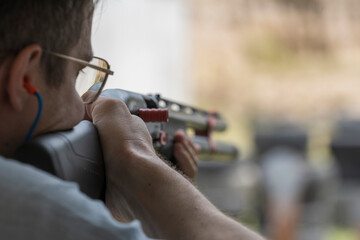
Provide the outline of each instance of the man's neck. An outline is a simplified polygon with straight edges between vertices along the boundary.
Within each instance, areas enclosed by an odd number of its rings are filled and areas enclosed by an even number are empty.
[[[9,137],[1,137],[0,144],[0,155],[5,157],[10,158],[14,157],[16,150],[16,149],[20,147],[23,142],[18,139]],[[1,135],[0,133],[0,136],[4,136],[5,135]]]

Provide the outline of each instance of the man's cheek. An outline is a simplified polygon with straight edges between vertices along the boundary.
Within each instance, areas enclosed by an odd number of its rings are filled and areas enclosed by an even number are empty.
[[[82,120],[83,120],[85,112],[85,107],[83,101],[80,97],[81,96],[76,95],[73,102],[68,104],[67,113],[64,114],[66,115],[67,114],[71,115],[71,119],[69,119],[69,124],[72,125],[71,127],[75,126],[77,124]]]
[[[52,108],[53,106],[52,113],[49,117],[49,123],[53,117],[53,125],[49,127],[56,131],[70,129],[79,123],[83,118],[85,112],[84,110],[84,106],[83,102],[80,97],[76,94],[71,96],[67,95],[65,99],[64,98],[60,101],[53,103]]]

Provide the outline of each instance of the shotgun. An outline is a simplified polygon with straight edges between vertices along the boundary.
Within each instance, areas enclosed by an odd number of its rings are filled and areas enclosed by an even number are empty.
[[[162,98],[159,94],[149,95],[145,95],[118,89],[109,89],[102,92],[102,96],[119,99],[125,102],[131,113],[136,114],[144,120],[153,140],[153,144],[158,153],[171,162],[176,165],[176,161],[173,155],[173,135],[178,129],[182,129],[187,132],[192,131],[194,136],[191,138],[195,143],[199,144],[201,149],[199,155],[199,160],[221,161],[232,162],[238,159],[238,150],[236,146],[228,143],[214,141],[211,134],[215,131],[225,131],[227,126],[221,115],[215,112],[209,112],[192,107]],[[72,181],[78,183],[80,190],[93,199],[104,199],[105,179],[105,171],[102,154],[101,145],[96,128],[91,122],[84,120],[77,125],[72,129],[64,131],[48,133],[37,137],[26,143],[17,150],[15,158],[20,161],[34,166],[67,181]]]

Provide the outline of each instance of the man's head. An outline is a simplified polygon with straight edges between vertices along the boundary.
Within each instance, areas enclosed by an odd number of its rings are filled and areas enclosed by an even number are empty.
[[[44,101],[44,108],[42,117],[35,131],[35,135],[44,132],[68,128],[80,121],[83,115],[83,104],[74,87],[74,82],[78,73],[82,67],[78,65],[48,54],[44,50],[62,53],[85,60],[90,60],[92,54],[90,38],[91,34],[91,22],[94,5],[93,0],[3,0],[0,7],[0,114],[2,121],[0,128],[0,154],[9,155],[22,143],[23,139],[35,118],[38,107],[37,99],[29,94],[23,86],[25,79],[32,85],[39,89]]]
[[[15,54],[30,44],[38,44],[44,49],[66,54],[77,44],[83,32],[84,23],[87,19],[92,17],[91,7],[92,9],[91,0],[63,0],[59,1],[45,0],[5,0],[1,2],[0,13],[0,52],[1,60],[7,55]],[[49,84],[57,85],[61,83],[61,69],[60,65],[64,65],[64,62],[60,59],[43,55],[42,60],[46,66],[46,73],[49,78]]]

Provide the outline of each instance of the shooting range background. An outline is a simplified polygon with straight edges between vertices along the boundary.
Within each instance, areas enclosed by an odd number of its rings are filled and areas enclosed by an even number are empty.
[[[358,116],[360,112],[360,99],[358,81],[360,70],[360,23],[358,11],[360,2],[355,0],[340,1],[298,0],[283,1],[279,0],[266,1],[228,0],[224,1],[208,0],[138,0],[128,1],[108,0],[100,4],[95,15],[93,35],[94,53],[108,59],[116,76],[110,77],[107,88],[119,88],[144,93],[159,93],[168,98],[213,110],[220,110],[230,122],[232,129],[224,138],[233,140],[242,147],[244,154],[250,155],[254,146],[248,140],[252,133],[249,125],[255,119],[281,119],[302,124],[325,123],[331,125],[334,119],[340,116]]]
[[[201,105],[212,106],[227,112],[232,126],[236,126],[236,135],[247,136],[252,134],[248,129],[253,120],[274,120],[287,121],[305,125],[322,124],[324,128],[339,116],[359,116],[360,104],[359,86],[360,60],[360,26],[359,1],[353,0],[340,1],[292,0],[287,1],[275,0],[271,1],[265,0],[248,1],[244,0],[218,1],[192,0],[192,31],[194,55],[194,80],[197,85],[196,95]],[[240,144],[251,151],[252,145],[244,138]]]
[[[342,118],[360,118],[360,1],[356,0],[155,0],[106,0],[95,16],[93,39],[95,54],[108,59],[116,73],[115,77],[111,77],[107,87],[112,88],[116,87],[144,93],[160,92],[163,96],[208,109],[218,109],[229,123],[229,130],[224,134],[216,134],[217,139],[235,142],[241,150],[243,160],[251,160],[255,150],[254,135],[256,123],[290,123],[305,128],[310,137],[308,159],[316,166],[328,166],[333,163],[328,147],[336,121]],[[329,227],[325,240],[340,239],[345,240],[356,239],[356,231],[348,226]]]

